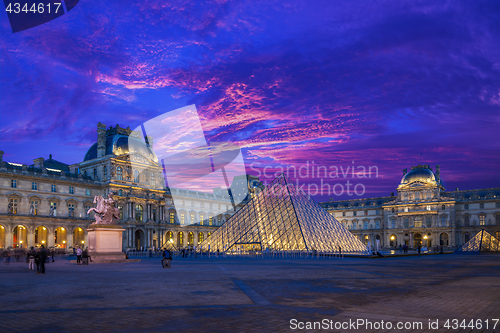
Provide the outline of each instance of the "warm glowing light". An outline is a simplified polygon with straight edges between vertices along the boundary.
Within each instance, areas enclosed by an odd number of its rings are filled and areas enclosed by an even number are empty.
[[[396,238],[393,236],[391,236],[390,239],[393,240]]]
[[[82,231],[82,228],[78,228],[78,231]]]
[[[43,226],[43,230],[46,230],[45,226],[44,228]]]
[[[63,227],[61,227],[61,230],[64,231],[66,229]]]
[[[424,239],[427,239],[428,238],[426,234],[424,237]]]
[[[20,243],[22,244],[23,242],[21,239]]]
[[[42,244],[46,243],[44,242],[46,241],[42,240]]]
[[[84,240],[82,240],[81,243],[84,244]]]
[[[67,241],[63,241],[63,244],[67,243],[65,242]]]

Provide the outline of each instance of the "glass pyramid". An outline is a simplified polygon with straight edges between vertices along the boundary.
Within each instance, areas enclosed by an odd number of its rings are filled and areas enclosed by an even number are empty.
[[[271,182],[261,193],[252,199],[214,232],[204,241],[199,245],[203,250],[218,251],[258,250],[301,251],[338,252],[340,246],[342,253],[351,252],[367,253],[367,247],[330,214],[317,203],[310,198],[289,179],[283,174]]]
[[[500,241],[489,233],[483,229],[473,237],[467,242],[455,251],[457,252],[500,252]]]

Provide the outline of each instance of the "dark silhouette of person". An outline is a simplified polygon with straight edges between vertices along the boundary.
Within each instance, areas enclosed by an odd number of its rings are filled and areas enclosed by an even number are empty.
[[[45,274],[45,263],[47,259],[47,251],[44,247],[44,245],[41,245],[40,254],[39,252],[40,260],[40,272],[41,274]]]

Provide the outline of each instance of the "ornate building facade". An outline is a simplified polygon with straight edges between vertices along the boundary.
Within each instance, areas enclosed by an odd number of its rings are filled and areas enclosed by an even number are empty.
[[[87,227],[94,221],[93,214],[87,215],[88,209],[94,206],[93,199],[96,195],[106,196],[113,191],[120,213],[119,224],[126,229],[123,236],[123,250],[156,248],[169,244],[179,247],[196,246],[244,204],[247,198],[236,205],[226,190],[216,189],[211,193],[169,188],[165,187],[162,168],[152,148],[154,138],[148,137],[142,140],[139,133],[119,126],[107,128],[99,122],[97,142],[91,146],[82,162],[70,165],[54,160],[51,155],[49,159],[37,158],[30,166],[2,160],[4,152],[0,151],[0,248],[39,246],[43,244],[49,247],[66,248],[87,244]],[[250,197],[258,193],[263,186],[256,177],[244,175],[234,178],[231,188],[247,187],[249,191],[240,191],[239,195],[246,192]]]
[[[435,172],[427,165],[420,165],[411,168],[409,172],[405,169],[395,196],[327,202],[321,205],[365,243],[369,242],[373,246],[379,242],[381,247],[392,248],[405,244],[412,248],[419,246],[428,247],[442,246],[451,249],[461,246],[483,228],[500,239],[500,188],[494,188],[460,191],[446,191],[440,176],[440,169],[438,165]]]

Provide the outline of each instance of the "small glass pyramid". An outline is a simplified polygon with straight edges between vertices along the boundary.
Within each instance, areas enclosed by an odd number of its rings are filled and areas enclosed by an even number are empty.
[[[312,251],[351,253],[355,252],[367,254],[367,247],[321,206],[309,197],[289,179],[283,174],[274,180],[261,192],[236,213],[200,244],[201,249],[213,251],[243,251],[247,250]]]
[[[500,252],[500,241],[489,233],[483,229],[477,233],[477,234],[455,251],[456,252]]]

